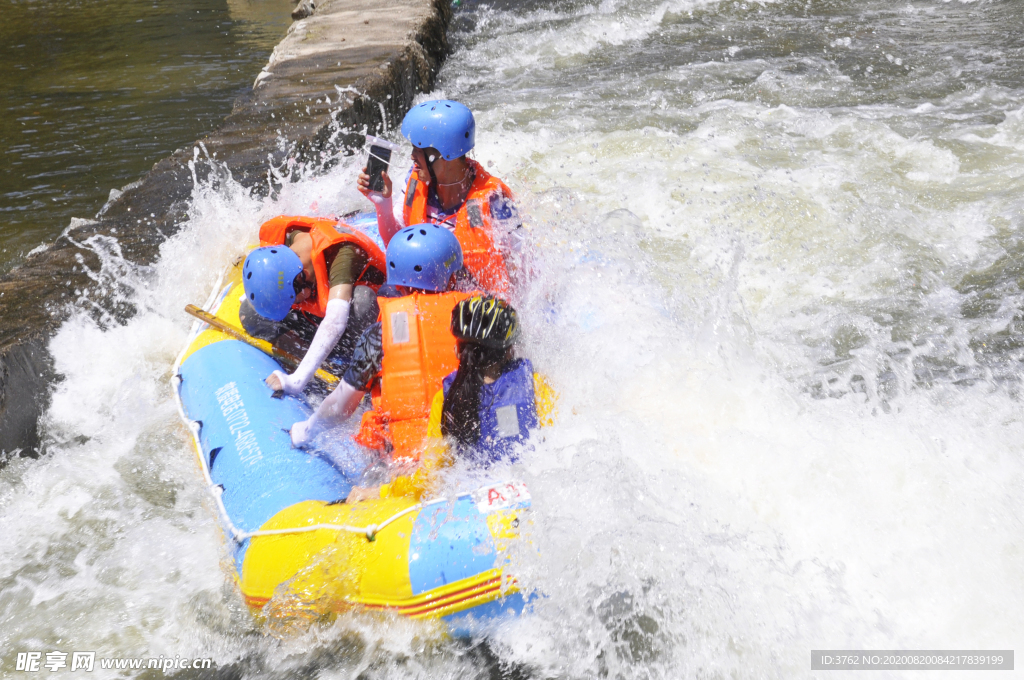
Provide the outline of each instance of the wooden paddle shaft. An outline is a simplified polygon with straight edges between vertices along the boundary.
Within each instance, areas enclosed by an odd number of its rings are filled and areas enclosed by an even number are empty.
[[[299,366],[300,359],[289,353],[274,347],[270,342],[251,337],[243,330],[235,327],[195,305],[189,304],[184,308],[187,313],[229,336],[252,346],[292,366]],[[331,386],[339,383],[339,378],[322,369],[318,369],[314,376]]]

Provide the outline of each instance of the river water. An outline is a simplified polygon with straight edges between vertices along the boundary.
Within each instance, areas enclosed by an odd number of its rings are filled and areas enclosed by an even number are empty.
[[[538,596],[532,616],[497,627],[484,642],[450,643],[420,624],[352,616],[285,640],[265,635],[248,617],[223,568],[225,554],[168,387],[170,369],[188,331],[183,305],[205,299],[219,271],[243,250],[261,220],[286,212],[336,214],[366,206],[352,187],[357,163],[351,159],[258,201],[229,182],[195,189],[189,222],[152,267],[141,271],[121,263],[108,242],[91,244],[107,253],[100,280],[127,280],[140,315],[122,325],[86,309],[66,323],[51,345],[63,376],[44,424],[49,452],[38,461],[15,459],[0,474],[0,659],[5,669],[25,649],[97,650],[102,655],[212,657],[229,677],[405,678],[414,677],[660,678],[809,677],[810,649],[1024,649],[1024,427],[1020,386],[1024,173],[1024,19],[1018,2],[719,2],[632,0],[510,1],[462,6],[452,32],[455,48],[433,93],[463,100],[478,113],[477,158],[513,185],[537,251],[535,281],[519,302],[527,328],[524,350],[560,391],[560,420],[512,472],[528,483],[535,501],[528,545],[516,553],[511,571]]]
[[[254,78],[291,23],[289,0],[180,0],[125,3],[117,6],[80,0],[12,0],[5,5],[0,34],[0,139],[5,140],[0,152],[0,273],[19,263],[29,251],[55,239],[76,218],[93,218],[111,192],[137,179],[156,162],[215,129],[231,109],[234,99],[252,85]]]

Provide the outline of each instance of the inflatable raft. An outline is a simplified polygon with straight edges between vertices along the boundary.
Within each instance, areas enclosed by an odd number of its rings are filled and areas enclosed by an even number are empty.
[[[453,632],[465,632],[473,621],[521,611],[525,602],[514,581],[503,576],[503,550],[516,536],[521,513],[529,506],[529,495],[522,483],[498,483],[457,497],[418,502],[410,498],[391,498],[348,505],[344,502],[368,454],[343,434],[334,440],[357,470],[340,464],[337,450],[330,458],[290,447],[289,426],[309,416],[311,408],[303,399],[275,396],[263,379],[280,366],[269,354],[198,321],[175,367],[173,382],[183,418],[192,433],[198,464],[222,523],[241,595],[255,614],[269,617],[302,615],[305,619],[329,616],[351,609],[384,610],[410,618],[445,618]],[[242,294],[239,262],[207,302],[207,312],[240,330],[238,312]],[[376,220],[365,218],[345,222],[376,238]]]

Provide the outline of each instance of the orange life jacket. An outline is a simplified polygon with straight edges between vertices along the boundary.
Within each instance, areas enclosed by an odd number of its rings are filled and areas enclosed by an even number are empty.
[[[261,226],[259,234],[261,245],[284,245],[288,231],[299,230],[309,233],[312,239],[312,260],[316,282],[316,296],[294,305],[296,308],[322,318],[325,314],[330,289],[328,268],[324,254],[326,250],[343,243],[353,243],[367,253],[368,264],[357,280],[362,279],[370,267],[380,271],[383,276],[386,270],[384,254],[374,241],[361,232],[333,219],[307,217],[279,216],[266,222]],[[380,286],[367,283],[375,290]]]
[[[381,378],[370,393],[374,409],[364,414],[356,442],[372,448],[383,449],[390,443],[393,459],[404,458],[418,459],[426,442],[431,403],[446,376],[458,368],[457,342],[450,330],[452,310],[458,302],[470,295],[462,292],[449,292],[440,294],[414,294],[398,298],[379,298],[382,327],[382,363]]]
[[[511,288],[506,262],[496,244],[489,198],[496,193],[512,198],[513,194],[503,182],[489,174],[475,161],[466,159],[475,174],[464,204],[457,210],[454,232],[462,248],[464,265],[480,285],[490,292],[500,296],[507,296]],[[418,180],[416,172],[412,172],[408,183],[403,211],[403,220],[407,226],[428,222],[428,203],[429,187]]]

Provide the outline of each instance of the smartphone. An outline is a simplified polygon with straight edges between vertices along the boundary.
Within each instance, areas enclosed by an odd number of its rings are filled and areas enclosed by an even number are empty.
[[[367,134],[366,141],[368,147],[367,170],[370,180],[370,191],[379,193],[384,190],[383,172],[387,172],[393,152],[399,151],[400,147],[390,142]]]

